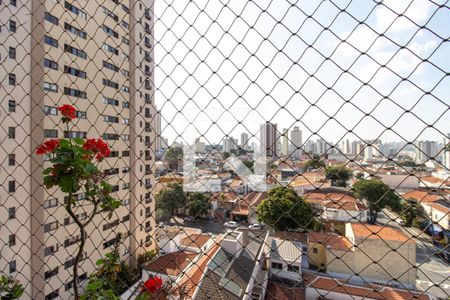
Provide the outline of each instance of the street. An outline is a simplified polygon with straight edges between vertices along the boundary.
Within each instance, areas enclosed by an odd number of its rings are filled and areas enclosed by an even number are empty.
[[[414,236],[417,245],[416,252],[417,280],[417,286],[431,294],[441,299],[448,299],[450,292],[450,265],[435,254],[437,248],[432,244],[429,236],[414,228],[407,228],[400,225],[396,222],[389,220],[397,217],[389,212],[385,210],[381,213],[379,213],[378,222],[381,225],[385,225],[395,227],[401,230],[410,236]]]

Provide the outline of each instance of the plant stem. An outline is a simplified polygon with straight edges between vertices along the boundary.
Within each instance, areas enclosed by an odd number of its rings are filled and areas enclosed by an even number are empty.
[[[79,300],[78,279],[78,267],[81,257],[83,253],[86,240],[86,233],[85,228],[93,219],[97,212],[98,204],[95,204],[93,212],[89,219],[84,223],[81,222],[75,214],[72,209],[71,202],[72,197],[72,193],[69,193],[69,201],[67,205],[66,204],[66,209],[69,214],[78,226],[80,233],[80,243],[73,267],[73,289],[75,300]]]

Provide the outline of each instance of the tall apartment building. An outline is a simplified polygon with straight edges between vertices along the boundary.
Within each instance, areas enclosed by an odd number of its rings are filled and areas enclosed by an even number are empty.
[[[298,126],[294,126],[293,130],[291,130],[291,156],[296,159],[299,159],[302,154],[302,148],[301,150],[302,144],[302,131],[300,130]]]
[[[286,128],[284,128],[282,132],[282,152],[283,156],[288,156],[290,154],[289,151],[289,147],[290,143],[289,142],[288,129]]]
[[[266,122],[260,126],[260,141],[261,153],[266,153],[266,156],[272,157],[276,157],[278,153],[277,147],[278,145],[278,137],[277,124],[273,124],[269,122]]]
[[[0,19],[3,25],[0,32],[0,45],[2,87],[0,91],[2,132],[0,158],[3,163],[0,179],[2,183],[0,201],[0,236],[3,243],[0,260],[1,271],[21,281],[25,287],[24,299],[70,299],[73,258],[79,241],[78,229],[62,206],[67,200],[63,193],[55,189],[48,191],[43,187],[42,169],[48,165],[44,158],[34,154],[34,150],[45,138],[82,137],[102,137],[112,148],[112,154],[101,163],[101,168],[107,171],[117,197],[123,201],[123,206],[117,209],[109,221],[105,215],[98,215],[87,229],[88,236],[80,278],[84,280],[96,268],[95,262],[111,249],[119,232],[124,234],[120,251],[126,261],[133,265],[138,255],[154,248],[151,238],[154,225],[154,203],[152,196],[154,149],[154,132],[151,128],[154,115],[153,82],[153,1],[115,0],[93,1],[56,1],[21,0],[17,1],[0,1]],[[76,127],[70,132],[61,127],[57,106],[72,103],[77,109]],[[78,199],[83,203],[84,195],[78,194]]]
[[[430,141],[426,140],[428,141],[420,141],[416,142],[416,163],[424,163],[428,161],[429,160],[434,160],[437,158],[435,157],[438,153],[438,146],[436,142],[434,141]]]
[[[246,150],[250,149],[249,141],[249,137],[248,133],[244,132],[242,133],[241,134],[241,140],[240,147],[245,150]]]
[[[155,112],[154,126],[155,138],[155,149],[158,150],[162,148],[166,148],[168,147],[164,147],[163,137],[162,137],[161,118],[161,113],[159,110]]]

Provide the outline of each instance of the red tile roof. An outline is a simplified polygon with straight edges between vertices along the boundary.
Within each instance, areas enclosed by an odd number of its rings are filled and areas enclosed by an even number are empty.
[[[432,202],[445,197],[442,195],[432,193],[429,191],[425,191],[415,190],[416,191],[409,192],[402,195],[403,198],[407,200],[412,198],[413,199],[417,200],[419,202]]]
[[[423,292],[410,291],[405,289],[401,289],[390,287],[375,285],[376,284],[361,286],[351,285],[345,282],[345,280],[319,276],[311,276],[308,280],[310,283],[308,287],[338,293],[360,297],[367,299],[381,299],[404,300],[409,299],[426,300],[430,300],[431,298]]]
[[[329,247],[334,250],[339,250],[346,251],[351,250],[353,246],[352,244],[346,237],[340,236],[336,234],[330,233],[315,232],[311,232],[309,233],[308,234],[308,242],[311,243],[319,243]]]
[[[372,225],[364,223],[351,223],[351,224],[355,237],[366,239],[382,239],[386,241],[409,242],[415,243],[414,240],[407,235],[403,232],[399,230],[395,229],[391,227],[385,226]]]
[[[173,276],[178,276],[188,265],[197,255],[196,253],[180,252],[175,252],[162,256],[158,257],[158,258],[149,264],[144,267],[144,269],[157,273],[165,274]]]
[[[297,287],[292,287],[278,282],[270,281],[269,281],[267,286],[265,300],[304,300],[303,291],[301,288]]]
[[[192,234],[194,235],[189,235],[181,240],[181,245],[187,247],[192,247],[201,248],[207,243],[210,238],[210,236],[206,234]]]

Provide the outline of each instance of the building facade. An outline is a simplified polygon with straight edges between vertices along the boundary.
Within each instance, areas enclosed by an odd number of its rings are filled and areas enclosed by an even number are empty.
[[[1,252],[0,267],[9,275],[25,283],[25,299],[68,299],[71,294],[72,283],[71,278],[73,259],[79,240],[78,229],[62,206],[68,200],[58,189],[46,190],[43,185],[43,167],[49,166],[43,157],[34,154],[34,150],[44,139],[70,137],[101,137],[111,146],[111,155],[102,162],[100,167],[108,173],[115,195],[123,204],[108,221],[105,215],[97,215],[87,229],[88,237],[81,269],[80,280],[85,280],[96,268],[95,262],[106,254],[118,239],[117,233],[122,233],[121,248],[122,258],[131,265],[135,264],[138,255],[154,248],[151,237],[154,226],[154,202],[152,196],[154,154],[155,150],[153,125],[155,114],[153,94],[153,1],[139,2],[133,0],[117,1],[110,0],[99,3],[95,1],[31,1],[0,2],[0,19],[6,21],[9,28],[0,32],[0,42],[9,53],[0,53],[5,59],[1,66],[7,73],[0,91],[1,106],[4,111],[2,128],[9,128],[2,144],[1,159],[11,158],[7,172],[1,172],[0,179],[8,184],[2,185],[1,214],[9,214],[0,230],[1,239],[10,246]],[[64,104],[71,104],[77,108],[76,127],[70,131],[61,127],[57,107]],[[84,202],[84,195],[80,194],[76,196],[80,202]]]

